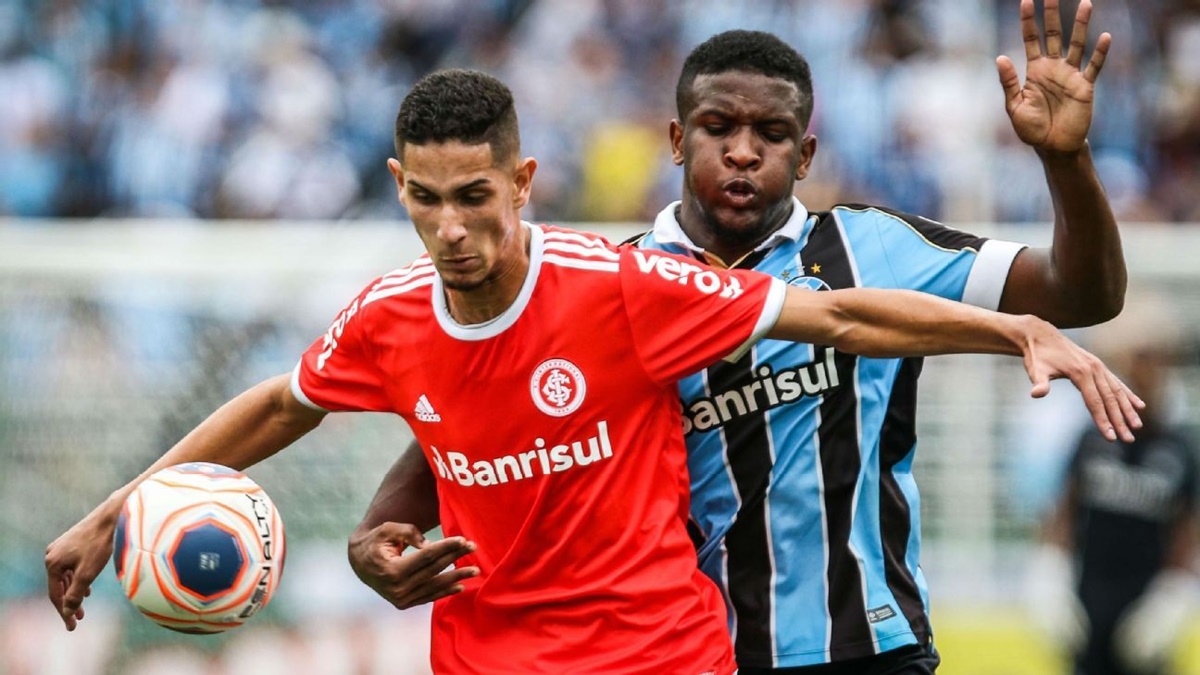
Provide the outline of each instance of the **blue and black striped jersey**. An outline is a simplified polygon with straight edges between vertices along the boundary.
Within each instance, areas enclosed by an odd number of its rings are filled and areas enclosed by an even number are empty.
[[[691,516],[701,567],[723,589],[740,666],[793,667],[862,657],[929,640],[928,597],[920,565],[919,495],[911,471],[915,447],[916,386],[922,359],[873,359],[844,354],[827,346],[763,340],[735,363],[719,363],[680,382],[692,493]],[[797,199],[789,222],[736,266],[766,272],[791,284],[816,290],[861,287],[912,289],[996,309],[1010,265],[1021,245],[968,235],[926,219],[869,206],[843,205],[810,214]],[[677,223],[677,202],[658,215],[654,229],[636,242],[641,246],[701,256]]]

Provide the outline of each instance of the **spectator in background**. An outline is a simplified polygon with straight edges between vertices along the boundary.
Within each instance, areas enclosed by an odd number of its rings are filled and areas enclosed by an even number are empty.
[[[1197,447],[1165,413],[1171,409],[1170,371],[1185,341],[1179,326],[1171,321],[1172,307],[1159,297],[1130,292],[1123,315],[1096,330],[1092,346],[1147,401],[1143,428],[1134,443],[1107,443],[1095,433],[1083,433],[1070,461],[1059,502],[1044,524],[1043,541],[1030,572],[1028,601],[1037,627],[1073,654],[1076,675],[1143,675],[1164,673],[1187,616],[1197,609]]]
[[[813,131],[822,138],[825,184],[808,181],[798,195],[816,209],[841,201],[880,202],[945,221],[1042,221],[1052,217],[1038,185],[1013,183],[1039,170],[1019,148],[1005,148],[1007,122],[996,115],[988,55],[1020,50],[1009,30],[1019,3],[1015,0],[861,0],[841,3],[797,2],[718,3],[713,0],[406,0],[322,0],[315,2],[238,0],[180,3],[21,0],[0,6],[0,162],[0,215],[59,217],[168,216],[211,218],[394,218],[400,212],[380,167],[388,122],[377,114],[423,74],[436,67],[475,67],[513,81],[531,154],[547,158],[529,214],[541,220],[624,220],[655,211],[679,176],[645,139],[666,131],[644,120],[669,118],[672,104],[659,86],[689,46],[728,28],[765,30],[807,47],[817,87],[837,87],[839,94],[814,110]],[[1192,0],[1107,0],[1097,8],[1097,21],[1130,38],[1115,54],[1095,105],[1106,112],[1090,135],[1102,180],[1120,191],[1113,202],[1123,220],[1200,220],[1192,189],[1200,175],[1199,6]],[[1058,12],[1069,21],[1079,0],[1061,0]],[[1005,131],[991,144],[979,143],[995,124]]]

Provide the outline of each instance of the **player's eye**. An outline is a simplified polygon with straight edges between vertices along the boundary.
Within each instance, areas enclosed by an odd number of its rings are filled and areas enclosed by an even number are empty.
[[[763,138],[770,142],[775,143],[783,142],[788,139],[788,135],[786,131],[775,129],[765,129],[760,132]]]

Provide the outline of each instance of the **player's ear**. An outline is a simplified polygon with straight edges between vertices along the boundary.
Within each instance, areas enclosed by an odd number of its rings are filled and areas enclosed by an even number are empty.
[[[684,129],[682,124],[678,119],[674,119],[670,122],[669,129],[669,133],[672,150],[672,159],[675,165],[682,166],[684,162],[683,145],[683,135]]]
[[[799,151],[799,160],[796,167],[795,176],[795,181],[803,180],[807,176],[817,149],[817,136],[809,134],[804,136],[801,140]]]
[[[523,208],[528,203],[531,193],[531,189],[533,176],[537,168],[537,161],[532,157],[526,157],[518,162],[514,170],[514,184],[516,189],[514,195],[514,207],[518,209]]]
[[[404,193],[405,182],[404,171],[399,161],[394,158],[389,158],[387,161],[388,170],[392,173],[397,186],[398,198],[401,204],[405,204],[405,191]]]

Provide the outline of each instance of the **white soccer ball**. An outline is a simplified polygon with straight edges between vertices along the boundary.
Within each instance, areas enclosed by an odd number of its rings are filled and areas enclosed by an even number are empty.
[[[144,615],[164,627],[187,633],[218,633],[240,625],[268,604],[281,579],[285,552],[284,527],[277,509],[262,488],[245,474],[215,463],[187,463],[166,468],[150,476],[126,499],[114,536],[114,564],[125,595]]]

